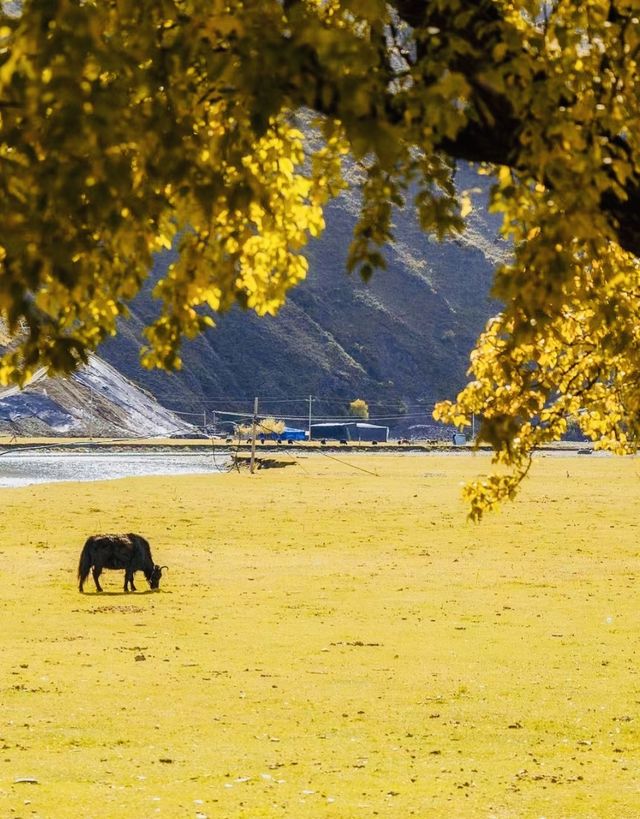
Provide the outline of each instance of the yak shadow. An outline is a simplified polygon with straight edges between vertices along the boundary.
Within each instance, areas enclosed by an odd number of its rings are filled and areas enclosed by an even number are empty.
[[[97,597],[109,597],[114,596],[131,598],[142,595],[156,594],[162,590],[159,589],[146,589],[146,590],[123,592],[125,591],[111,591],[103,590],[101,593],[96,590],[90,591],[82,591],[81,594],[85,595],[93,595]]]

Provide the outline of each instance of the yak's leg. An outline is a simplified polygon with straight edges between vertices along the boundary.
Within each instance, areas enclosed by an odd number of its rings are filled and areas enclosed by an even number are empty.
[[[99,582],[99,578],[103,567],[99,566],[94,566],[92,572],[94,581],[98,592],[102,592],[103,590]]]
[[[130,586],[131,590],[135,592],[136,590],[133,580],[134,572],[128,567],[125,571],[125,576],[124,591],[128,593],[129,589],[128,586]]]

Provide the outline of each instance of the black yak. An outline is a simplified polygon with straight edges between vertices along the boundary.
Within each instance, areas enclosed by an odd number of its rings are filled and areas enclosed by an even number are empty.
[[[143,571],[151,589],[158,589],[163,567],[154,564],[148,541],[140,535],[129,533],[127,534],[104,534],[90,536],[86,541],[81,553],[78,570],[79,589],[82,593],[84,583],[93,567],[93,577],[98,593],[103,591],[99,581],[99,577],[103,569],[125,569],[124,591],[136,591],[133,580],[135,571]]]

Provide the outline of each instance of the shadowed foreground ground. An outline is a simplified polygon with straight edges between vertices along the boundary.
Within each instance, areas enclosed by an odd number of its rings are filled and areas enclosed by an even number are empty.
[[[469,456],[353,456],[351,462],[377,476],[313,454],[291,468],[244,474],[123,480],[99,484],[51,485],[0,492],[0,629],[2,720],[0,727],[0,816],[15,817],[339,817],[502,817],[637,816],[640,810],[640,692],[638,672],[638,460],[574,456],[540,458],[519,501],[479,526],[467,525],[459,498],[460,481],[482,469],[487,461]],[[138,531],[150,539],[156,561],[170,566],[159,593],[122,594],[123,572],[103,575],[105,594],[77,593],[75,572],[85,536],[98,531]],[[148,589],[139,573],[137,588]]]

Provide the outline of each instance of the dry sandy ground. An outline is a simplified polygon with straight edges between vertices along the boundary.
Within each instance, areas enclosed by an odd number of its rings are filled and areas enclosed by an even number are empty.
[[[355,456],[338,460],[311,454],[292,466],[255,473],[54,485],[0,491],[0,567],[1,665],[0,817],[369,817],[637,817],[640,813],[639,614],[638,460],[588,457],[541,457],[519,500],[479,526],[468,524],[459,497],[460,481],[486,467],[482,456]],[[137,577],[138,593],[124,595],[122,572],[106,573],[103,594],[78,592],[75,573],[85,536],[98,531],[138,531],[150,539],[156,561],[171,566],[158,593],[149,592],[142,574]]]

